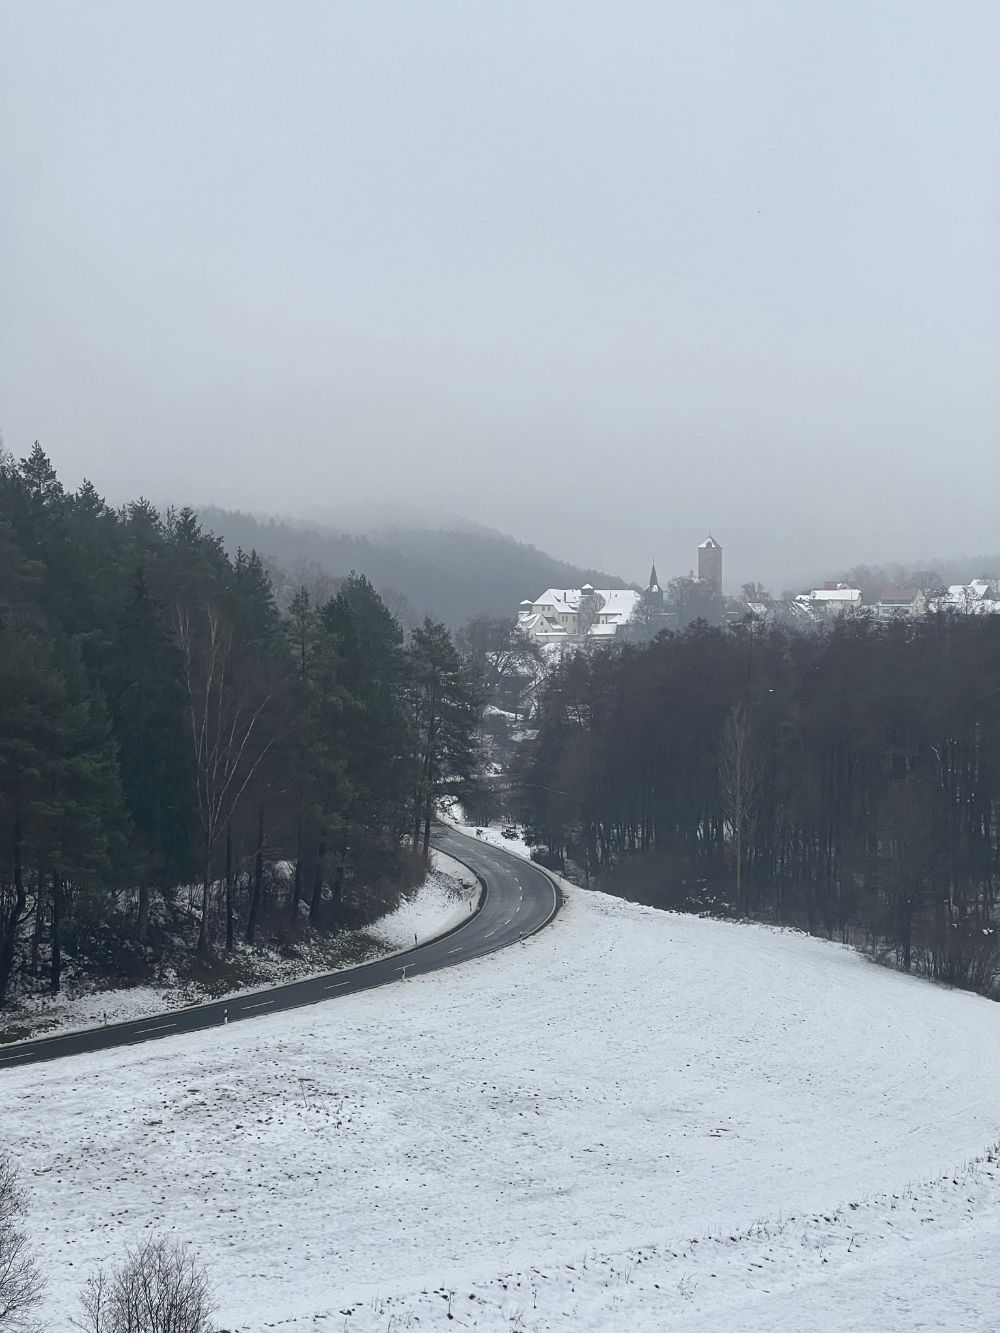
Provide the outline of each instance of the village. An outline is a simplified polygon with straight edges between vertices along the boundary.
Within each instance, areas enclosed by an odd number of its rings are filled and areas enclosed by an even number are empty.
[[[832,580],[794,595],[772,598],[759,584],[744,584],[737,595],[726,595],[723,584],[723,546],[711,534],[697,547],[697,572],[671,580],[665,589],[660,583],[654,561],[646,587],[596,588],[588,583],[579,588],[548,588],[535,599],[523,599],[516,614],[520,633],[544,649],[593,648],[612,643],[646,643],[663,630],[678,630],[698,619],[716,625],[741,623],[796,625],[804,629],[817,628],[846,615],[863,616],[881,622],[919,618],[929,613],[1000,614],[1000,579],[975,578],[965,584],[941,585],[930,579],[904,586],[884,584],[873,597],[851,582]]]

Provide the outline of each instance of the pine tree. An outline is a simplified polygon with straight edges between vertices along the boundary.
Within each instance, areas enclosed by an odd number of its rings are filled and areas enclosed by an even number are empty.
[[[414,799],[414,847],[421,845],[424,858],[429,854],[430,828],[438,800],[445,795],[460,795],[473,778],[475,770],[475,735],[478,719],[478,698],[474,683],[445,626],[427,619],[414,632],[409,654],[410,687],[418,733],[419,772]]]

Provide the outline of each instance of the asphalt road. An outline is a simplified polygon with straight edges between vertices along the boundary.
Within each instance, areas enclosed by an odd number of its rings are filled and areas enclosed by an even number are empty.
[[[546,926],[558,910],[558,895],[550,879],[529,862],[445,826],[436,827],[432,845],[459,860],[478,874],[485,887],[478,911],[453,931],[408,951],[348,969],[228,999],[190,1007],[144,1018],[0,1047],[0,1074],[4,1069],[193,1032],[361,992],[403,979],[417,976],[478,958],[515,943]]]

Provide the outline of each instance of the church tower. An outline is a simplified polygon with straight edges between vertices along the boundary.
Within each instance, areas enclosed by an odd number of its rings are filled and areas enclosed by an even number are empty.
[[[723,549],[718,541],[714,539],[710,533],[708,537],[698,548],[698,577],[711,585],[716,594],[722,595]]]
[[[648,588],[643,596],[647,608],[654,613],[662,613],[664,606],[664,596],[663,591],[659,584],[654,560],[652,565]]]

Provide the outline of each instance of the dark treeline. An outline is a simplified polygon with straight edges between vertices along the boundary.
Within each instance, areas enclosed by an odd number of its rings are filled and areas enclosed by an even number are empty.
[[[281,616],[259,556],[241,551],[231,558],[188,508],[161,516],[143,500],[112,511],[89,482],[67,494],[42,449],[19,462],[0,454],[0,1004],[18,971],[47,976],[56,990],[66,952],[81,953],[109,970],[141,966],[171,934],[189,939],[203,956],[305,921],[325,930],[364,925],[395,904],[407,874],[418,874],[435,800],[474,777],[477,687],[443,626],[427,620],[404,641],[403,631],[365,578],[353,574],[320,606],[303,589]]]
[[[799,926],[861,945],[876,956],[959,985],[997,993],[997,901],[1000,871],[1000,617],[937,616],[882,626],[851,617],[818,634],[744,625],[725,630],[699,625],[641,648],[572,657],[550,678],[540,700],[539,733],[524,757],[521,782],[528,833],[560,862],[568,858],[603,886],[654,905],[727,910]]]

